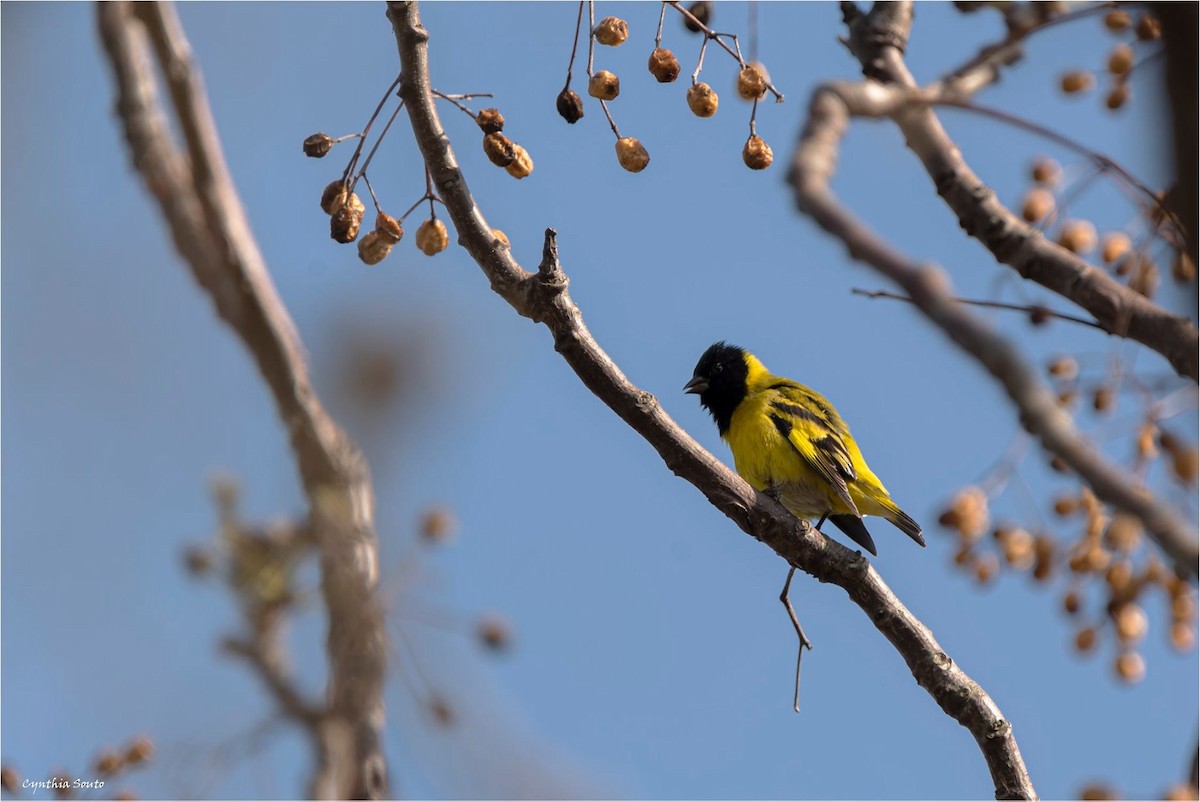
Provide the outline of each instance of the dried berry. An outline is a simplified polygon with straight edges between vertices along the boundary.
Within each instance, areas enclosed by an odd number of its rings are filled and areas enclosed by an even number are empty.
[[[1117,231],[1105,234],[1101,241],[1101,254],[1103,261],[1107,264],[1113,264],[1126,255],[1131,247],[1131,240],[1125,233]]]
[[[1110,73],[1119,76],[1124,76],[1132,70],[1135,58],[1133,49],[1130,45],[1123,43],[1116,46],[1110,54],[1107,65]]]
[[[1030,309],[1029,316],[1029,320],[1032,326],[1042,326],[1049,322],[1052,316],[1050,310],[1043,306],[1035,305]]]
[[[994,554],[984,554],[978,560],[975,565],[976,575],[977,582],[982,585],[990,582],[997,575],[999,568],[999,563]]]
[[[306,156],[314,158],[320,158],[328,154],[334,143],[333,138],[326,134],[322,133],[316,133],[306,138],[303,142],[303,151]]]
[[[1185,484],[1195,484],[1200,470],[1200,456],[1195,448],[1180,448],[1175,450],[1172,456],[1172,468],[1177,478]]]
[[[1107,94],[1105,100],[1106,107],[1110,110],[1115,111],[1123,107],[1128,101],[1130,94],[1129,84],[1126,82],[1121,82],[1114,86]]]
[[[446,249],[449,243],[448,232],[444,223],[436,218],[432,218],[423,222],[417,230],[415,239],[417,246],[428,256],[432,256]]]
[[[7,765],[0,768],[0,787],[10,793],[18,793],[21,783],[19,773],[12,767]]]
[[[1118,637],[1122,642],[1127,644],[1137,642],[1144,637],[1148,623],[1147,616],[1140,606],[1131,602],[1120,606],[1114,613],[1114,623]]]
[[[154,750],[154,746],[152,742],[149,738],[143,736],[135,739],[127,748],[124,756],[124,760],[131,765],[135,765],[143,763],[147,761],[152,757]]]
[[[1170,640],[1172,647],[1179,651],[1184,652],[1189,651],[1195,643],[1195,632],[1190,623],[1179,621],[1175,621],[1170,628]]]
[[[1151,41],[1161,38],[1161,26],[1158,19],[1148,14],[1142,14],[1138,20],[1136,28],[1136,35],[1139,41]]]
[[[475,121],[485,135],[488,134],[497,133],[502,131],[506,120],[497,108],[484,108],[475,116]]]
[[[331,216],[331,237],[339,243],[346,244],[355,240],[359,233],[365,209],[364,205],[355,193],[350,193],[347,199]]]
[[[757,64],[750,64],[740,70],[737,78],[736,89],[739,96],[747,100],[754,100],[762,97],[766,94],[768,81],[763,70]]]
[[[687,92],[687,103],[692,112],[697,116],[704,118],[712,117],[717,111],[719,99],[717,94],[707,83],[699,82],[690,87]]]
[[[1035,187],[1029,191],[1023,202],[1022,209],[1022,218],[1029,223],[1035,223],[1047,217],[1055,207],[1054,195],[1048,190],[1040,187]]]
[[[1062,170],[1059,164],[1053,159],[1047,157],[1043,157],[1035,161],[1031,169],[1031,177],[1036,183],[1044,185],[1053,185],[1057,183],[1061,177]]]
[[[489,649],[495,651],[502,651],[511,646],[512,639],[511,628],[505,619],[496,615],[486,615],[478,623],[477,634],[482,644]]]
[[[599,70],[590,77],[588,84],[588,95],[603,101],[611,101],[619,95],[620,89],[620,82],[618,77],[612,72],[605,70]]]
[[[1072,220],[1063,224],[1059,236],[1059,244],[1068,250],[1078,254],[1088,253],[1095,248],[1097,239],[1095,227],[1091,222],[1084,220]]]
[[[624,137],[617,141],[615,147],[618,160],[621,166],[627,171],[636,173],[642,171],[649,164],[650,158],[647,150],[636,137]]]
[[[570,124],[574,124],[580,119],[584,117],[584,110],[582,98],[573,89],[565,88],[558,95],[556,101],[556,107],[560,116]]]
[[[647,67],[659,83],[667,83],[675,81],[681,70],[679,62],[673,52],[664,48],[656,48],[650,55]]]
[[[521,179],[530,175],[534,168],[533,160],[526,150],[521,145],[514,145],[514,158],[512,162],[505,167],[506,171],[515,178]]]
[[[507,167],[514,161],[516,145],[503,133],[495,132],[484,136],[482,144],[484,152],[492,163],[499,167]]]
[[[1159,273],[1156,263],[1148,259],[1143,258],[1138,260],[1137,267],[1129,282],[1130,289],[1148,298],[1152,298],[1159,284]]]
[[[1122,11],[1111,11],[1105,16],[1104,21],[1105,25],[1110,31],[1117,32],[1125,30],[1132,24],[1131,16],[1126,12]]]
[[[194,576],[205,576],[211,573],[214,567],[214,561],[212,553],[206,548],[198,546],[192,546],[187,549],[184,556],[186,570]]]
[[[375,222],[374,229],[385,242],[393,245],[397,243],[402,239],[404,232],[401,223],[391,216],[384,212],[380,211],[377,215]]]
[[[1115,389],[1108,385],[1102,385],[1093,392],[1093,409],[1098,412],[1106,412],[1111,410],[1116,396]]]
[[[1076,633],[1074,645],[1077,651],[1084,653],[1090,651],[1095,647],[1097,639],[1097,633],[1095,629],[1091,627],[1084,627]]]
[[[1186,283],[1195,280],[1197,274],[1195,263],[1187,253],[1183,251],[1177,251],[1172,261],[1172,276],[1177,282]]]
[[[711,18],[712,10],[712,3],[705,0],[700,0],[691,4],[687,10],[695,20],[684,15],[684,25],[687,30],[694,33],[699,33],[704,29],[700,26],[707,26]],[[696,25],[697,21],[701,25]]]
[[[322,210],[331,215],[344,204],[349,195],[348,186],[345,181],[339,179],[328,184],[323,190],[320,202]]]
[[[1079,507],[1079,502],[1078,498],[1068,495],[1064,495],[1057,498],[1054,503],[1054,512],[1061,517],[1066,517],[1071,515],[1078,511]]]
[[[1131,552],[1141,540],[1142,534],[1142,524],[1136,517],[1123,513],[1117,513],[1113,518],[1105,534],[1106,541],[1109,546],[1123,552]]]
[[[742,153],[743,160],[747,167],[756,170],[762,170],[767,168],[773,163],[773,152],[769,145],[759,135],[751,135],[745,144]]]
[[[1071,590],[1064,595],[1062,603],[1064,611],[1071,615],[1076,615],[1081,608],[1081,602],[1077,591]]]
[[[986,494],[979,487],[969,486],[958,492],[952,500],[949,506],[938,519],[941,525],[957,530],[964,541],[977,540],[988,528],[988,503]]]
[[[1070,380],[1076,378],[1078,374],[1078,363],[1072,356],[1060,356],[1051,361],[1047,368],[1049,375],[1059,379]]]
[[[373,230],[367,233],[358,243],[358,254],[361,261],[368,265],[374,265],[379,263],[391,252],[392,246],[378,231]]]
[[[628,25],[626,21],[617,17],[606,17],[596,26],[593,33],[597,42],[603,45],[612,46],[618,46],[624,43],[628,36]]]
[[[433,507],[426,511],[422,519],[420,530],[422,538],[428,541],[436,543],[444,542],[453,537],[456,524],[453,514],[447,507]]]
[[[1140,459],[1144,461],[1156,458],[1158,455],[1158,449],[1156,445],[1156,437],[1159,431],[1153,421],[1146,421],[1139,428],[1136,440],[1137,452]]]
[[[1139,682],[1144,678],[1146,669],[1144,660],[1140,654],[1134,651],[1123,651],[1117,658],[1114,665],[1115,670],[1119,679],[1126,683],[1131,684]]]
[[[1076,70],[1065,73],[1061,78],[1060,84],[1063,92],[1067,94],[1074,94],[1084,92],[1090,90],[1094,84],[1094,76],[1089,72],[1080,70]]]

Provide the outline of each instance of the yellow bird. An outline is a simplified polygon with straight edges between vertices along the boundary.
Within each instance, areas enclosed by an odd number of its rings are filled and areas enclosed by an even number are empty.
[[[877,553],[873,539],[862,521],[863,515],[883,516],[924,548],[921,527],[895,504],[881,481],[870,469],[848,428],[829,401],[813,390],[789,379],[772,375],[756,357],[741,348],[718,341],[703,354],[683,391],[698,394],[703,407],[709,411],[733,454],[737,472],[757,490],[769,493],[799,519],[818,519],[818,530],[827,519],[873,555]],[[799,713],[800,664],[804,648],[813,648],[799,623],[788,596],[795,569],[792,565],[779,598],[788,612],[800,642],[796,668],[794,708]]]
[[[800,519],[830,521],[874,556],[877,549],[861,518],[865,515],[881,516],[894,524],[920,545],[925,546],[921,527],[895,504],[881,481],[870,469],[849,430],[830,402],[814,390],[789,379],[772,375],[756,357],[741,348],[718,341],[702,355],[684,391],[699,394],[701,405],[711,413],[724,440],[731,446],[737,472],[756,489],[775,495],[786,508]]]

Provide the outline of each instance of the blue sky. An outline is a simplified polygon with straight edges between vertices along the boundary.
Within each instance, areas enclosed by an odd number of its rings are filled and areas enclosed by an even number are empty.
[[[992,788],[974,741],[915,684],[899,657],[840,590],[798,577],[792,596],[816,651],[806,656],[801,716],[790,711],[795,639],[777,597],[786,566],[715,511],[581,385],[554,351],[548,332],[513,314],[459,248],[428,259],[407,238],[381,266],[368,269],[330,239],[316,200],[350,153],[344,144],[323,162],[302,158],[298,144],[308,133],[358,130],[398,68],[383,4],[248,4],[182,5],[234,176],[276,283],[311,353],[318,390],[373,463],[382,561],[398,647],[389,692],[389,753],[398,793],[415,797],[598,796],[657,798],[987,798]],[[1018,428],[1006,401],[987,377],[904,304],[855,298],[849,289],[884,285],[792,209],[783,169],[815,83],[857,76],[835,4],[762,4],[759,51],[787,102],[759,108],[759,131],[775,148],[776,166],[755,174],[740,164],[749,108],[733,98],[733,61],[710,51],[703,74],[723,97],[717,117],[700,121],[686,110],[683,84],[659,85],[645,72],[658,6],[602,3],[596,13],[629,19],[631,41],[597,53],[597,64],[622,76],[622,96],[611,105],[623,134],[640,137],[653,161],[639,176],[620,171],[598,106],[572,128],[555,115],[574,23],[574,4],[427,4],[433,84],[444,92],[494,91],[510,136],[533,154],[535,173],[520,183],[486,162],[475,125],[449,106],[442,113],[474,195],[528,269],[537,265],[544,227],[555,226],[572,293],[600,345],[706,447],[729,459],[708,416],[680,389],[705,346],[720,338],[751,348],[773,370],[817,387],[837,405],[892,494],[929,532],[925,551],[881,521],[873,526],[882,576],[1010,718],[1042,796],[1066,797],[1095,777],[1138,797],[1180,780],[1196,735],[1197,662],[1166,647],[1162,604],[1152,603],[1146,682],[1127,689],[1110,678],[1111,642],[1092,661],[1075,657],[1057,595],[1012,574],[983,589],[950,569],[953,541],[935,525],[941,504],[995,462]],[[3,756],[35,779],[62,765],[79,771],[97,748],[145,732],[159,744],[155,765],[131,783],[142,796],[290,797],[302,791],[308,755],[300,738],[282,735],[257,754],[216,762],[272,710],[253,678],[215,650],[236,619],[227,598],[183,576],[179,554],[216,525],[206,482],[221,471],[242,481],[246,517],[263,520],[303,512],[294,466],[268,396],[249,360],[173,253],[149,198],[129,171],[89,5],[24,3],[3,5],[3,463]],[[957,227],[892,124],[860,122],[847,135],[835,188],[864,219],[907,253],[945,265],[962,295],[988,296],[1008,273]],[[1025,62],[982,98],[1078,136],[1160,186],[1168,176],[1154,69],[1136,74],[1130,112],[1112,116],[1095,95],[1064,101],[1054,84],[1061,69],[1101,65],[1112,42],[1093,19],[1039,34]],[[1011,204],[1021,197],[1031,156],[1057,152],[1029,136],[947,111],[945,121],[975,169]],[[919,80],[931,80],[1001,34],[999,19],[920,4],[908,59]],[[345,356],[356,336],[402,348],[410,377],[393,406],[369,414],[344,390]],[[419,156],[400,119],[369,173],[385,207],[397,214],[424,192]],[[994,318],[1039,360],[1068,350],[1091,371],[1122,346],[1090,330],[1058,325],[1034,332],[1013,316]],[[494,660],[469,639],[409,620],[432,608],[450,610],[467,625],[482,611],[500,611],[515,627],[515,650]],[[1031,523],[1068,484],[1032,456],[1025,472],[1038,503],[1003,495],[996,509]],[[307,688],[321,687],[321,619],[312,613],[292,633],[295,666]],[[418,517],[431,503],[451,506],[459,525],[455,542],[430,554],[414,546]],[[1102,229],[1125,226],[1133,212],[1103,183],[1076,206]],[[432,728],[410,689],[435,684],[460,714],[457,728]],[[690,72],[699,43],[669,14],[665,38]],[[717,27],[745,31],[747,6],[719,4]],[[1163,359],[1142,353],[1136,366],[1152,378],[1170,374]],[[1111,453],[1127,457],[1132,429],[1116,427]],[[1041,297],[1008,281],[1006,299]],[[1194,440],[1194,410],[1174,425]],[[1194,490],[1166,490],[1191,510]]]

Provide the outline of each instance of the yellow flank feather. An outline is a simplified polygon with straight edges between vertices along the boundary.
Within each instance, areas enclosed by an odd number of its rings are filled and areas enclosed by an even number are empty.
[[[686,391],[699,393],[703,405],[710,410],[733,454],[737,472],[758,490],[776,494],[782,504],[797,517],[811,520],[826,517],[874,554],[874,544],[860,519],[867,514],[886,518],[923,546],[921,528],[893,502],[886,488],[868,466],[850,431],[831,404],[816,391],[786,378],[772,375],[758,359],[741,349],[718,342],[702,358]]]

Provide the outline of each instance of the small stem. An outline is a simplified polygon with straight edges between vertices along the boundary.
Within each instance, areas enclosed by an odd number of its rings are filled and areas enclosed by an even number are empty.
[[[950,301],[972,306],[1022,312],[1028,314],[1039,312],[1051,317],[1092,327],[1107,333],[1105,327],[1094,321],[1054,311],[1039,305],[1021,305],[992,301],[952,297]],[[916,303],[911,297],[881,290],[871,291],[859,288],[852,288],[851,293],[873,299],[880,298],[903,301],[909,303]]]
[[[564,85],[564,91],[569,88],[572,77],[573,66],[576,56],[584,4],[584,0],[580,0],[575,28],[575,32],[573,42],[566,78]]]
[[[750,130],[750,135],[752,136],[756,135],[756,115],[759,102],[759,98],[756,97],[753,101],[752,111],[749,124]]]
[[[352,191],[357,182],[359,177],[365,177],[365,173],[381,143],[387,135],[388,131],[400,112],[404,107],[404,103],[402,99],[391,115],[383,130],[379,135],[363,163],[362,167],[358,172],[350,185],[349,191]]]
[[[594,0],[588,0],[589,31],[588,38],[588,52],[587,75],[591,78],[593,74],[594,46],[595,38],[594,33],[595,29],[594,12]]]
[[[360,175],[361,179],[363,180],[367,187],[376,209],[378,213],[382,213],[382,209],[372,185],[367,176],[364,168]]]
[[[662,2],[660,9],[660,15],[656,32],[655,41],[655,49],[659,49],[661,46],[663,28],[667,2]]]
[[[707,46],[709,41],[708,37],[705,37],[702,43],[696,68],[691,75],[692,83],[694,86],[697,82],[702,68]]]
[[[600,100],[600,104],[603,110],[613,132],[619,140],[621,136],[616,124],[610,112],[606,101]]]
[[[436,213],[434,203],[435,196],[433,191],[432,178],[429,168],[426,165],[425,172],[426,194],[426,199],[428,199],[430,208],[431,219],[436,219]]]
[[[360,135],[360,140],[343,174],[343,183],[347,180],[353,171],[364,146],[366,138],[371,128],[385,104],[399,85],[402,77],[398,74],[379,102]]]
[[[745,61],[741,55],[736,34],[715,33],[689,11],[680,5],[679,0],[667,0],[667,4],[680,13],[705,35],[705,44],[710,39],[714,41],[732,57],[737,61],[740,67],[745,67]],[[772,83],[768,83],[767,88],[773,95],[777,102],[784,102],[784,96]],[[728,37],[733,40],[736,50],[725,43],[720,37]],[[693,77],[694,84],[699,72],[699,67]],[[701,63],[703,59],[703,50],[702,48]]]
[[[459,100],[474,97],[493,97],[492,93],[476,93],[453,95],[449,95],[435,90],[431,90],[433,95],[449,102],[474,120],[477,116],[471,109],[464,104]]]

